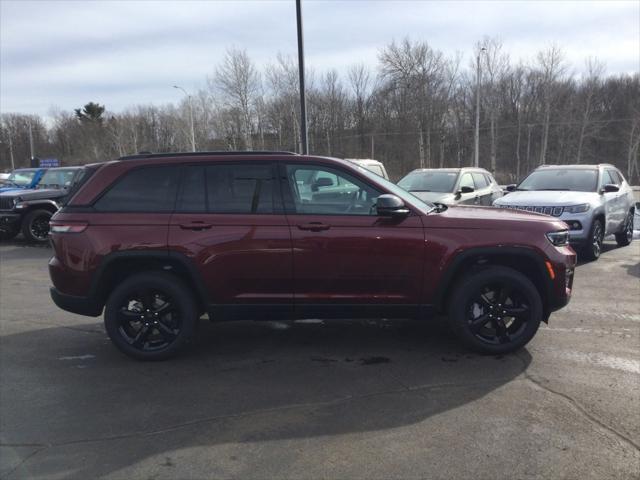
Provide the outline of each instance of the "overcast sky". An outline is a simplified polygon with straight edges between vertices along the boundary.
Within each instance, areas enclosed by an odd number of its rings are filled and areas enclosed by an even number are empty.
[[[115,112],[136,104],[176,102],[181,94],[170,86],[178,84],[190,91],[202,87],[229,45],[243,48],[261,66],[273,61],[277,53],[296,55],[295,0],[264,1],[28,1],[0,0],[0,111],[47,115],[52,106],[69,110],[95,100]],[[366,0],[324,1],[303,0],[306,57],[308,66],[317,71],[335,68],[340,72],[353,63],[362,62],[375,66],[378,50],[394,39],[425,40],[434,48],[453,55],[457,50],[464,55],[463,66],[468,65],[475,43],[485,35],[500,37],[512,59],[531,59],[537,51],[555,42],[563,49],[576,74],[582,71],[585,57],[594,56],[605,62],[608,73],[632,73],[640,70],[640,0],[602,1],[370,1]]]

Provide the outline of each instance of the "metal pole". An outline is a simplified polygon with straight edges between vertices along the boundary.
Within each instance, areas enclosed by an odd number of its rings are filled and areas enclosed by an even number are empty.
[[[481,74],[480,63],[480,55],[484,48],[479,51],[477,56],[476,95],[476,112],[475,125],[474,148],[474,167],[479,167],[479,132],[480,110],[480,85],[481,81],[480,78]]]
[[[301,129],[300,127],[301,141],[301,146],[302,154],[308,154],[307,123],[305,91],[304,53],[303,40],[302,14],[301,7],[301,0],[296,0],[297,31],[298,49],[298,68],[299,72],[300,94]]]
[[[34,146],[32,130],[32,126],[31,122],[28,123],[29,128],[29,132],[30,152],[30,157],[32,161],[35,157],[34,156]]]
[[[9,134],[9,148],[10,156],[12,171],[15,170],[15,166],[13,148],[12,135],[10,131]]]
[[[188,94],[186,90],[179,86],[175,85],[172,87],[180,90],[187,96],[188,100],[190,114],[190,118],[191,138],[192,152],[196,151],[195,137],[194,124],[193,109],[192,102],[192,98],[190,94]]]

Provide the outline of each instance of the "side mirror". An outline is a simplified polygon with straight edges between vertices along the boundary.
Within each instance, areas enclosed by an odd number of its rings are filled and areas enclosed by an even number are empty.
[[[516,190],[517,186],[517,184],[510,184],[506,186],[505,189],[508,192],[512,192]]]
[[[461,195],[464,194],[471,193],[475,191],[473,187],[466,186],[462,186],[456,193],[455,196],[455,200],[460,199]]]
[[[617,185],[611,184],[607,184],[603,186],[601,190],[601,193],[614,193],[619,191],[619,187]]]
[[[384,194],[379,196],[376,202],[376,209],[379,216],[396,217],[403,217],[409,215],[410,211],[405,205],[402,199],[392,194]]]

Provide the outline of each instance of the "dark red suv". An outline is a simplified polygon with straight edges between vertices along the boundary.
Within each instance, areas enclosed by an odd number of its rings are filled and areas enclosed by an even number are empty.
[[[390,182],[349,161],[279,152],[203,153],[188,154],[142,154],[88,167],[89,173],[71,200],[51,219],[51,238],[56,254],[49,262],[53,300],[62,310],[97,317],[104,311],[105,328],[117,348],[138,359],[162,359],[174,354],[194,337],[198,320],[205,313],[214,321],[234,319],[369,318],[425,318],[445,312],[453,331],[468,345],[481,353],[498,354],[524,347],[551,312],[568,304],[576,256],[568,244],[567,225],[554,218],[538,214],[483,207],[449,207],[425,203]]]

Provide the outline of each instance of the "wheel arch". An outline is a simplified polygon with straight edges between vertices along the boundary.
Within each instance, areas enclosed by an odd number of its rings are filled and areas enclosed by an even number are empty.
[[[488,267],[492,265],[498,265],[508,267],[521,273],[531,280],[538,291],[543,303],[544,319],[547,320],[551,312],[550,302],[553,285],[548,276],[544,258],[534,250],[528,247],[489,247],[487,248],[475,248],[463,251],[455,255],[441,277],[435,298],[435,304],[438,311],[446,313],[449,298],[457,281],[467,272]]]
[[[91,289],[91,296],[98,304],[100,308],[104,307],[108,297],[118,283],[131,276],[138,273],[152,271],[159,271],[171,273],[184,282],[189,289],[194,292],[200,310],[205,312],[208,304],[208,296],[200,275],[192,261],[183,254],[177,252],[157,251],[119,251],[107,255],[102,261],[95,274]]]

